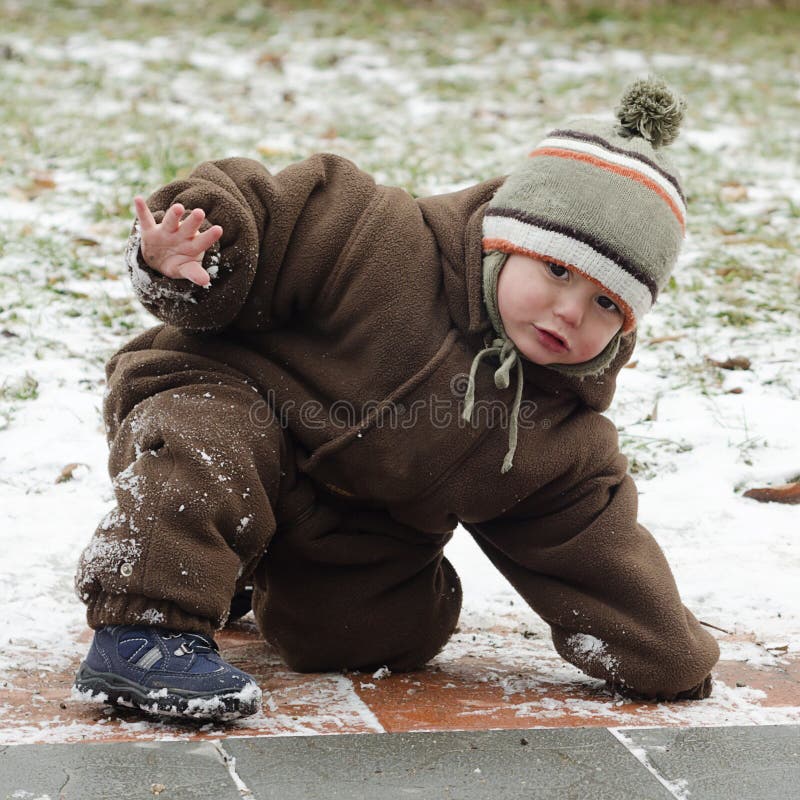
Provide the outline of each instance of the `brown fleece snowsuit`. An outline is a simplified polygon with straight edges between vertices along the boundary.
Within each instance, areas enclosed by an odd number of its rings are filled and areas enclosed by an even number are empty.
[[[204,163],[189,176],[156,192],[148,201],[157,218],[174,202],[205,209],[209,223],[223,225],[223,238],[204,258],[213,279],[209,289],[163,277],[143,264],[135,232],[127,253],[133,281],[143,305],[167,323],[143,332],[115,354],[108,365],[104,410],[117,506],[102,522],[81,559],[76,582],[92,626],[143,623],[210,633],[224,624],[233,593],[248,577],[255,583],[254,614],[261,630],[295,670],[388,667],[399,670],[420,666],[442,648],[456,625],[462,596],[458,578],[441,551],[458,523],[463,524],[494,564],[550,626],[558,653],[588,674],[653,698],[707,694],[709,672],[719,656],[716,643],[683,605],[659,545],[637,521],[637,494],[612,423],[601,414],[613,397],[616,375],[632,354],[636,332],[624,337],[618,356],[603,376],[578,380],[526,361],[523,406],[514,469],[502,476],[499,469],[508,445],[507,419],[515,389],[496,390],[491,364],[478,369],[476,408],[471,425],[460,419],[466,374],[492,331],[481,298],[481,224],[483,211],[503,179],[490,180],[459,192],[417,200],[399,188],[383,187],[345,158],[321,153],[272,175],[256,161],[236,158]]]

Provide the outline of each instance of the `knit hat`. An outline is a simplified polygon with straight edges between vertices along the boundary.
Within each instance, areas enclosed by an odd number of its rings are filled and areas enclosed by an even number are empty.
[[[497,278],[510,253],[517,253],[568,267],[601,287],[623,312],[623,326],[599,355],[583,364],[550,364],[552,370],[582,378],[601,374],[617,355],[621,336],[632,331],[655,301],[676,263],[686,226],[686,203],[677,169],[661,149],[676,139],[685,109],[685,100],[674,94],[664,82],[655,78],[634,82],[625,92],[616,111],[616,124],[583,118],[571,121],[546,135],[520,166],[511,173],[489,203],[483,221],[483,299],[496,335],[490,346],[480,352],[473,361],[463,417],[469,421],[474,401],[474,376],[480,359],[496,353],[501,363],[494,376],[497,388],[507,388],[512,367],[517,366],[518,384],[503,472],[511,468],[517,435],[517,421],[523,376],[520,354],[506,334],[497,306]]]

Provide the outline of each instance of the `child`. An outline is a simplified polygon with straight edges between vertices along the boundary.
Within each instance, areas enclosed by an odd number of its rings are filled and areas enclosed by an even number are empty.
[[[103,520],[82,557],[75,583],[96,636],[75,681],[80,692],[158,713],[222,719],[254,713],[261,705],[255,680],[223,661],[211,636],[227,621],[232,599],[250,582],[256,623],[292,669],[303,671],[421,667],[443,647],[457,624],[461,600],[460,581],[442,551],[459,522],[550,628],[557,652],[580,669],[626,693],[654,699],[707,698],[719,652],[715,641],[682,604],[662,550],[637,520],[637,491],[618,448],[616,427],[605,417],[619,371],[632,355],[637,325],[669,278],[685,231],[685,204],[677,171],[661,149],[676,137],[684,106],[660,81],[640,81],[628,88],[614,126],[582,119],[550,133],[512,174],[446,195],[416,200],[399,188],[382,187],[344,158],[321,153],[272,175],[257,162],[240,158],[209,162],[152,195],[147,208],[140,199],[127,256],[134,284],[142,303],[165,322],[131,341],[109,361],[104,409],[117,507]]]

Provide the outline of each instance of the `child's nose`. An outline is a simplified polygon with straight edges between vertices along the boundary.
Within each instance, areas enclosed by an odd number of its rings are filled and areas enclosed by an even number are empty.
[[[567,324],[573,327],[578,327],[582,320],[584,313],[584,300],[576,295],[569,296],[569,293],[563,293],[554,310],[555,315],[560,318]]]

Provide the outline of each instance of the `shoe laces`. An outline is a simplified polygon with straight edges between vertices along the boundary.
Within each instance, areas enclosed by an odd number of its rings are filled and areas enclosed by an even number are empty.
[[[204,634],[185,632],[175,632],[170,634],[164,635],[163,639],[183,639],[180,647],[175,654],[181,654],[186,655],[191,654],[198,650],[202,652],[207,651],[219,652],[219,649],[215,641],[210,637]]]

